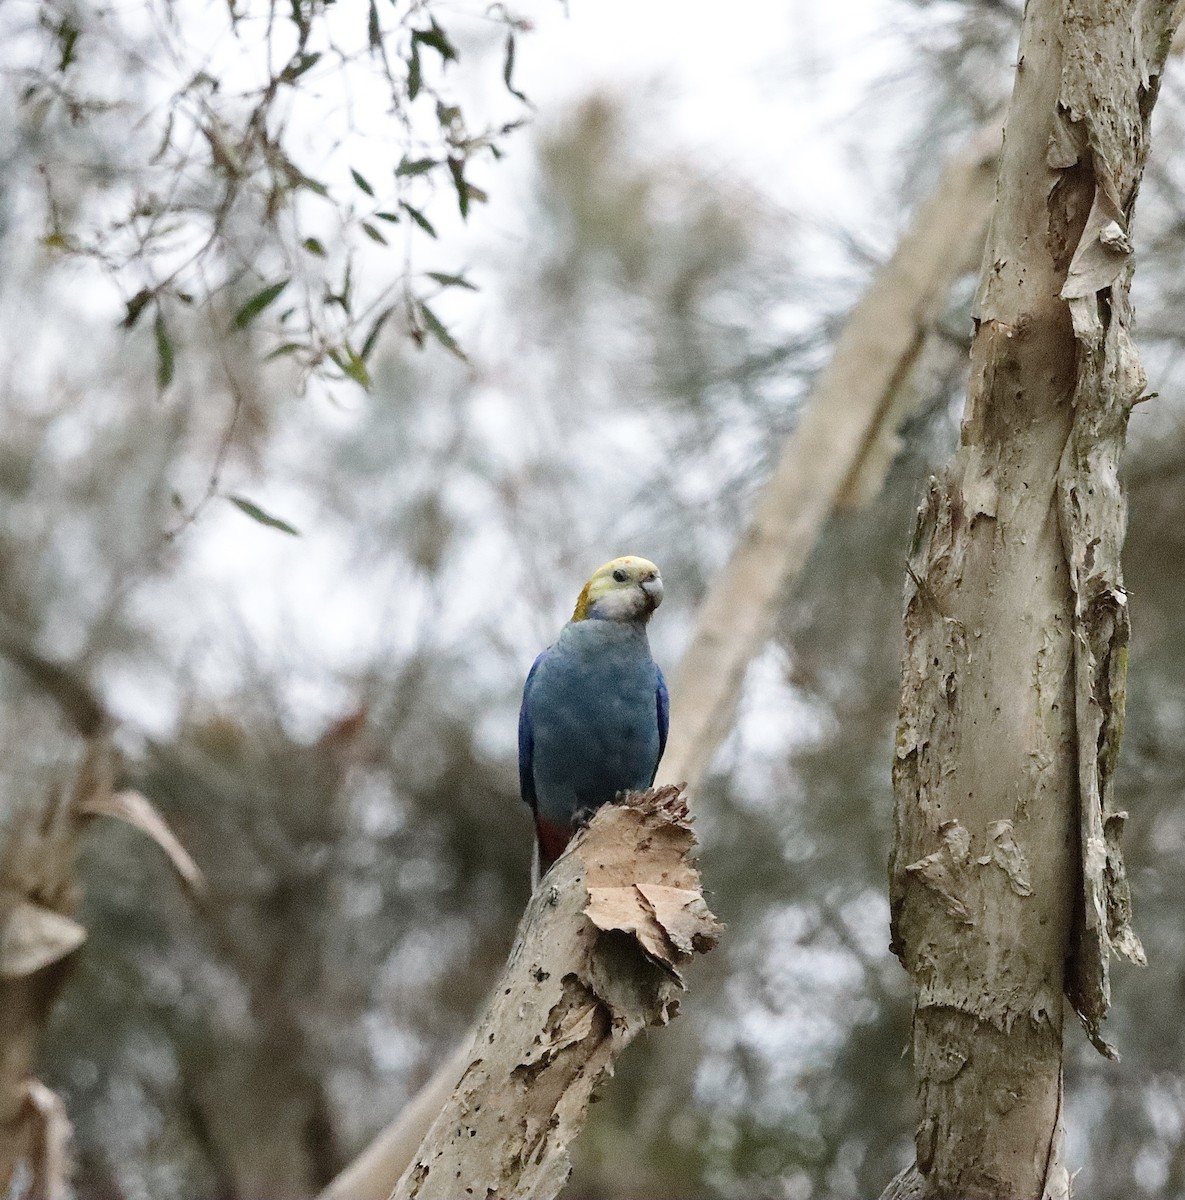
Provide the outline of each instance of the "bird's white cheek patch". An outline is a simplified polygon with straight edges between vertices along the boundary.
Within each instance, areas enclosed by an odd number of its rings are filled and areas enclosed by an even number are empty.
[[[596,607],[599,616],[612,620],[632,619],[640,613],[645,607],[641,593],[635,587],[611,592],[598,599]]]

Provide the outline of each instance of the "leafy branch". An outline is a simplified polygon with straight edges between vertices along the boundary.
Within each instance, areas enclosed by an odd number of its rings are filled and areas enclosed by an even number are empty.
[[[463,51],[426,0],[342,8],[316,0],[260,3],[238,0],[190,19],[162,0],[144,0],[132,9],[68,10],[54,0],[43,0],[34,21],[0,18],[0,62],[19,83],[18,115],[27,146],[33,146],[44,226],[41,244],[63,260],[93,264],[117,289],[126,330],[152,316],[158,387],[168,389],[177,371],[177,323],[186,310],[226,311],[227,334],[257,337],[265,359],[286,358],[299,366],[302,387],[311,377],[347,379],[369,387],[368,361],[383,330],[395,325],[421,346],[429,338],[458,356],[462,350],[430,306],[444,289],[474,287],[463,275],[412,269],[422,241],[439,237],[428,211],[443,192],[451,193],[462,221],[488,194],[473,178],[482,160],[501,158],[503,142],[529,117],[529,103],[513,82],[517,38],[531,27],[501,4],[449,22],[476,22],[503,38],[499,81],[510,106],[506,118],[476,127],[454,96],[456,71],[482,71],[486,59],[480,48]]]

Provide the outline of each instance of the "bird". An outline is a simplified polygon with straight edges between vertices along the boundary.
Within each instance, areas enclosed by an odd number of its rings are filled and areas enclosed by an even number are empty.
[[[519,771],[522,798],[532,810],[536,834],[532,878],[533,887],[563,852],[578,826],[621,791],[650,788],[666,744],[669,721],[669,694],[662,672],[651,656],[646,624],[664,597],[661,574],[653,562],[637,556],[623,556],[607,562],[593,573],[579,594],[573,614],[554,643],[539,654],[526,677],[519,717]]]

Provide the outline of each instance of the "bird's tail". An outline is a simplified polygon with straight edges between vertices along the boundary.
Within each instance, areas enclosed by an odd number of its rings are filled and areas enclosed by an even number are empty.
[[[537,886],[542,876],[562,854],[572,837],[571,828],[551,822],[536,811],[535,817],[536,835],[532,866],[532,891]]]

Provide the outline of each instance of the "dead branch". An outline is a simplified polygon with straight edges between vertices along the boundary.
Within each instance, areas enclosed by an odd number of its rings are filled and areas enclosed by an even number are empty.
[[[380,1200],[388,1196],[398,1175],[412,1160],[429,1129],[449,1099],[469,1062],[470,1048],[475,1034],[471,1034],[460,1042],[445,1063],[436,1068],[429,1080],[404,1107],[396,1121],[390,1123],[318,1196],[318,1200]]]
[[[28,778],[41,778],[48,790],[44,798],[28,800],[9,822],[6,842],[0,849],[0,1196],[27,1196],[37,1200],[61,1200],[69,1191],[67,1146],[71,1127],[62,1101],[35,1077],[41,1042],[52,1008],[68,976],[71,955],[86,941],[86,931],[73,917],[79,897],[75,866],[82,829],[97,816],[114,816],[137,826],[161,846],[186,884],[196,893],[202,887],[202,876],[172,832],[144,797],[114,790],[117,758],[109,737],[90,737],[80,751],[73,735],[61,734],[43,776],[30,769]],[[77,707],[61,701],[61,673],[51,675],[49,693],[68,717],[77,716]]]
[[[689,859],[695,842],[681,789],[669,787],[629,795],[620,803],[603,807],[537,888],[523,918],[503,976],[467,1050],[460,1081],[395,1188],[392,1200],[453,1200],[466,1196],[497,1196],[503,1200],[551,1200],[570,1175],[569,1148],[583,1126],[593,1091],[612,1070],[616,1058],[644,1027],[666,1024],[676,1013],[682,966],[717,943],[721,928],[703,901],[698,872]]]
[[[110,730],[114,723],[101,699],[87,681],[68,665],[54,661],[43,655],[34,648],[31,636],[9,617],[0,612],[0,654],[16,665],[41,693],[53,700],[69,723],[84,737],[93,737]]]
[[[878,491],[895,449],[896,431],[910,406],[909,377],[955,280],[978,262],[990,211],[1001,130],[996,123],[984,128],[946,168],[932,196],[920,207],[897,248],[849,315],[828,366],[823,372],[727,565],[718,573],[700,609],[696,627],[672,688],[671,735],[660,771],[660,781],[685,781],[693,791],[733,723],[745,672],[769,634],[780,598],[800,571],[826,519],[840,501],[866,499]]]
[[[100,740],[90,743],[68,782],[71,767],[61,767],[44,804],[15,817],[0,862],[0,1195],[12,1195],[20,1173],[26,1173],[28,1195],[44,1198],[63,1196],[66,1186],[65,1144],[69,1128],[62,1106],[35,1076],[41,1038],[54,1001],[66,978],[68,957],[85,941],[85,930],[72,918],[78,895],[74,878],[78,825],[73,806],[110,787],[112,768],[111,746]]]

